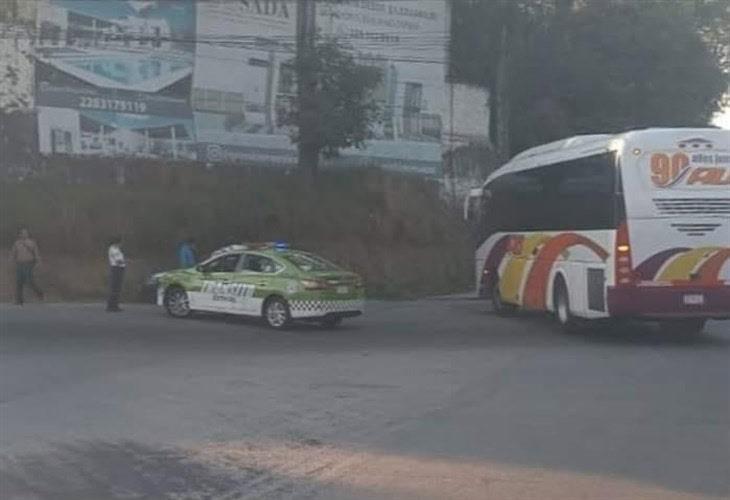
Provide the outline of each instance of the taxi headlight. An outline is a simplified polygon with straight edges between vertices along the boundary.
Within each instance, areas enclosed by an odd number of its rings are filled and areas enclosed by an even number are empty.
[[[313,279],[303,279],[300,283],[305,290],[309,291],[320,290],[324,290],[328,288],[328,284],[325,281]]]
[[[157,273],[148,277],[146,284],[148,286],[157,286],[164,273]]]

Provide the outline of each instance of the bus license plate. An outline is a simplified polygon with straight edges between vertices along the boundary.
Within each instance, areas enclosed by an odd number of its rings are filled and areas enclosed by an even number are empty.
[[[349,293],[349,288],[346,286],[339,286],[336,288],[336,292],[339,294],[345,294]]]
[[[701,294],[685,294],[683,297],[683,301],[684,305],[704,305],[704,296]]]

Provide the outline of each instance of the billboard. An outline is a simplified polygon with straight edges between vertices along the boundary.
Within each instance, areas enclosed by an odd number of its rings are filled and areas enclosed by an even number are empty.
[[[35,101],[38,112],[39,151],[44,154],[115,155],[198,160],[206,162],[248,162],[295,165],[298,151],[290,139],[290,131],[279,125],[277,118],[297,94],[294,68],[297,1],[287,0],[39,0],[36,18]],[[395,169],[431,174],[440,173],[448,105],[446,70],[449,19],[447,0],[351,1],[317,2],[316,27],[322,35],[335,37],[363,63],[381,68],[383,80],[376,92],[382,113],[363,149],[347,149],[335,161],[337,165],[373,164]]]
[[[277,125],[277,109],[286,98],[295,95],[293,68],[287,63],[294,57],[294,40],[296,28],[296,2],[285,1],[250,2],[246,1],[213,0],[198,3],[197,22],[197,37],[210,43],[197,43],[193,81],[192,104],[194,112],[199,159],[210,162],[245,160],[278,163],[296,163],[296,149],[291,143],[288,132]]]
[[[42,0],[38,5],[36,21],[37,25],[35,89],[38,118],[39,152],[47,154],[115,155],[169,158],[195,158],[195,143],[192,113],[189,103],[194,61],[195,5],[192,0]]]
[[[442,141],[448,108],[446,77],[449,36],[449,13],[446,0],[359,1],[349,0],[341,2],[323,3],[318,8],[317,25],[322,34],[334,36],[344,44],[352,47],[362,63],[380,67],[384,76],[379,93],[383,116],[365,150],[353,150],[347,153],[367,161],[374,160],[387,167],[425,173],[435,173],[441,169]]]
[[[193,103],[199,159],[212,162],[246,160],[296,164],[296,148],[289,139],[289,131],[277,125],[277,114],[296,93],[293,65],[297,2],[284,0],[254,1],[212,0],[198,3],[197,32],[199,39],[212,41],[227,40],[229,44],[197,43],[193,90]],[[397,2],[357,1],[321,2],[317,4],[317,29],[322,35],[335,37],[358,57],[359,63],[377,66],[382,70],[383,80],[377,94],[383,112],[380,122],[374,125],[371,138],[362,150],[350,149],[341,152],[336,165],[375,164],[389,168],[435,174],[440,171],[442,152],[442,137],[447,107],[446,74],[446,57],[449,24],[447,2],[443,0],[401,0]]]

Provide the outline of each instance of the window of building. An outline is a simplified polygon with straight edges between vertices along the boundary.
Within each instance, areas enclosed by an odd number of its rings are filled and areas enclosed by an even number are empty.
[[[296,75],[294,66],[292,64],[282,63],[279,67],[279,93],[281,94],[292,95],[296,93]]]
[[[55,128],[51,130],[51,149],[52,153],[60,153],[69,154],[73,152],[72,139],[72,135],[70,131]]]

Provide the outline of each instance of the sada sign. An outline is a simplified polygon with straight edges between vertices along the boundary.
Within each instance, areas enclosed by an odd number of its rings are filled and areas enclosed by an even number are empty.
[[[288,0],[240,0],[241,3],[246,11],[260,15],[279,17],[287,19],[291,18]]]

